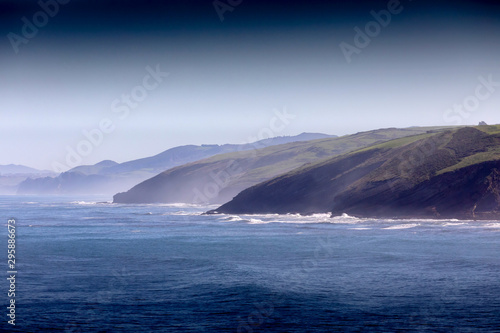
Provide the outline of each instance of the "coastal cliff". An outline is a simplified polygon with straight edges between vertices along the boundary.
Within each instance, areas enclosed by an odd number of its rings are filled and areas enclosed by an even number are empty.
[[[308,163],[312,163],[362,148],[377,143],[389,141],[393,139],[425,133],[430,130],[439,131],[443,128],[426,128],[416,127],[405,129],[389,128],[357,133],[340,137],[298,142],[293,142],[264,148],[218,155],[170,169],[138,184],[126,192],[116,194],[112,201],[116,203],[170,203],[219,204],[229,201],[240,192],[249,187],[272,178]]]
[[[429,133],[391,141],[332,158],[326,161],[296,169],[242,191],[234,199],[209,213],[249,214],[254,213],[296,213],[305,214],[330,212],[334,215],[347,214],[360,217],[387,218],[446,218],[469,219],[500,219],[500,128],[495,125],[463,128],[439,133]]]

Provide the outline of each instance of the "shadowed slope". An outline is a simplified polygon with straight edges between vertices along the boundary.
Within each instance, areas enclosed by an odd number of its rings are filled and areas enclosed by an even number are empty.
[[[222,203],[230,200],[242,190],[308,163],[314,162],[361,148],[376,143],[383,142],[396,138],[425,133],[429,130],[437,130],[437,128],[414,128],[402,129],[390,128],[354,134],[342,137],[284,144],[261,149],[219,155],[206,159],[180,166],[166,171],[137,185],[128,191],[114,196],[114,203],[173,203],[177,202],[194,203]]]
[[[364,217],[384,217],[483,218],[500,217],[499,209],[500,199],[499,193],[500,183],[500,136],[497,132],[487,133],[478,129],[469,127],[447,132],[423,136],[412,142],[406,138],[392,141],[355,152],[339,156],[320,163],[297,169],[245,190],[233,199],[213,212],[226,213],[299,213],[305,214],[321,212],[332,212],[335,216],[344,213]]]

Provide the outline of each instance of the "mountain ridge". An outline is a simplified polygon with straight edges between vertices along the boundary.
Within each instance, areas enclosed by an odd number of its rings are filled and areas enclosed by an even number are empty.
[[[170,168],[219,154],[237,151],[242,151],[271,146],[285,141],[290,142],[296,142],[312,138],[325,138],[337,136],[318,133],[304,133],[294,136],[284,136],[260,140],[252,143],[218,145],[214,144],[177,146],[166,150],[158,154],[121,163],[105,160],[93,165],[83,165],[75,167],[55,177],[48,177],[32,179],[28,178],[21,182],[17,187],[17,194],[106,194],[111,195],[129,188]]]
[[[255,213],[293,213],[308,214],[317,213],[348,214],[354,216],[372,218],[444,218],[477,219],[500,218],[500,126],[480,126],[463,128],[437,133],[429,133],[412,138],[397,139],[335,157],[322,162],[296,169],[244,190],[231,201],[208,213],[250,214]]]
[[[248,152],[238,152],[219,155],[180,166],[170,169],[133,187],[129,191],[116,194],[112,200],[116,203],[175,203],[179,202],[190,203],[222,203],[232,199],[236,195],[244,189],[305,164],[313,162],[352,150],[358,149],[379,142],[387,141],[393,138],[425,133],[429,131],[442,130],[441,126],[420,128],[404,129],[391,128],[368,131],[340,137],[298,142],[274,146]]]
[[[11,164],[7,164],[9,165],[0,165],[0,175],[24,174],[48,174],[53,173],[53,172],[46,170],[41,170],[23,165]]]
[[[41,170],[30,167],[23,165],[11,164],[6,165],[0,165],[0,194],[9,195],[16,194],[17,190],[19,184],[29,178],[39,178],[49,176],[54,176],[56,173],[46,170]]]

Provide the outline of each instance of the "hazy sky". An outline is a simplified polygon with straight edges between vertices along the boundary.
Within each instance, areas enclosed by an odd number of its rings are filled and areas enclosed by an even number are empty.
[[[91,164],[107,158],[119,162],[152,155],[177,145],[211,143],[241,143],[272,133],[277,136],[313,132],[342,135],[375,128],[465,124],[500,123],[500,8],[495,1],[429,1],[421,0],[332,2],[321,1],[187,0],[142,1],[82,0],[42,0],[45,10],[35,1],[0,1],[0,164],[20,164],[51,170],[54,163],[69,166],[66,160],[69,149],[79,154],[82,164]],[[277,117],[276,112],[291,114],[284,122]],[[92,132],[94,143],[83,134]]]

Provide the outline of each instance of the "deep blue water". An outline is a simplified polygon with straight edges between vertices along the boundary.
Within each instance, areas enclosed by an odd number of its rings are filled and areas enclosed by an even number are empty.
[[[0,196],[0,217],[4,229],[0,242],[0,253],[4,253],[3,313],[2,331],[36,332],[45,331],[68,332],[442,332],[500,332],[500,222],[489,221],[379,220],[344,217],[331,219],[326,214],[308,217],[271,215],[263,216],[205,216],[198,214],[209,208],[177,205],[116,205],[96,202],[96,198],[28,197]],[[9,217],[17,219],[16,240],[16,327],[7,324],[7,223]]]

